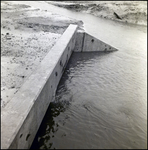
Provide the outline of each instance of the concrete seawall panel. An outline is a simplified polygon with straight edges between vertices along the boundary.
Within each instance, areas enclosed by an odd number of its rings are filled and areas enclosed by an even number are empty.
[[[55,46],[51,49],[35,72],[34,71],[28,79],[22,86],[15,96],[11,100],[1,111],[1,149],[29,149],[33,141],[39,127],[45,114],[50,102],[54,99],[55,93],[59,82],[73,50],[75,46],[76,33],[77,29],[77,25],[70,25],[58,41]]]
[[[117,51],[117,49],[113,47],[98,39],[94,37],[83,31],[78,31],[76,40],[76,44],[75,47],[74,52],[95,52],[102,51],[106,52],[111,51]]]
[[[112,51],[116,51],[117,49],[113,47],[90,35],[83,30],[78,30],[78,25],[70,25],[61,37],[56,44],[49,52],[43,60],[40,65],[35,72],[33,72],[20,89],[7,105],[1,110],[1,149],[29,149],[32,143],[41,123],[43,118],[50,103],[54,98],[56,90],[62,75],[71,55],[72,51],[79,52],[88,52],[105,51],[103,52]]]
[[[84,30],[78,30],[76,36],[76,41],[75,45],[74,52],[81,52],[83,49],[84,40],[85,34]]]

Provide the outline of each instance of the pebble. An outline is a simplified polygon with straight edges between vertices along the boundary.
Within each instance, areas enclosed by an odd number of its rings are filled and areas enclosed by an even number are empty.
[[[7,40],[10,40],[12,38],[10,37],[6,37]]]

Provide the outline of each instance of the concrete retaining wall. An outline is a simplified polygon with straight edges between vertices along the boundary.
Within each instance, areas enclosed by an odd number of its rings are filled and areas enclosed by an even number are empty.
[[[77,31],[77,25],[70,25],[56,44],[49,52],[41,63],[37,69],[28,79],[23,85],[17,93],[11,100],[3,109],[1,112],[1,149],[29,149],[32,143],[40,125],[48,107],[50,102],[54,99],[55,93],[59,82],[66,66],[71,55],[72,51],[79,52],[107,51],[111,51],[118,50],[105,43],[86,33],[82,30]]]
[[[111,51],[117,51],[117,49],[113,47],[98,39],[90,35],[82,30],[81,30],[77,32],[76,39],[76,43],[74,51],[77,52],[93,52],[102,51],[106,52]]]
[[[17,93],[5,107],[1,113],[1,149],[29,149],[33,141],[39,127],[45,114],[50,102],[53,100],[57,87],[62,75],[68,61],[75,46],[75,42],[76,36],[77,25],[70,25],[56,44],[49,52],[41,63],[39,67],[28,79],[23,85]]]

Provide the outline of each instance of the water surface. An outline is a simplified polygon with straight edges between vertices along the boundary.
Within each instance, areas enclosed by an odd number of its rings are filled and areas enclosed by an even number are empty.
[[[90,34],[111,45],[119,49],[117,52],[105,53],[100,52],[96,53],[73,53],[58,87],[55,99],[50,105],[31,148],[43,149],[58,148],[62,149],[71,148],[84,148],[88,149],[93,148],[118,148],[125,149],[129,148],[133,149],[140,148],[147,148],[147,35],[145,27],[115,22],[98,18],[88,14],[78,13],[63,9],[59,9],[54,6],[54,10],[58,10],[62,14],[69,15],[75,19],[81,19],[84,23],[85,30]]]
[[[129,55],[120,56],[120,52],[104,53],[101,52],[97,53],[73,53],[71,58],[58,87],[55,100],[51,103],[35,140],[34,146],[41,149],[57,148],[88,148],[86,149],[95,148],[147,148],[147,123],[146,90],[146,85],[145,81],[146,75],[144,64],[142,65],[136,57],[132,59],[133,63],[130,62],[131,59]]]

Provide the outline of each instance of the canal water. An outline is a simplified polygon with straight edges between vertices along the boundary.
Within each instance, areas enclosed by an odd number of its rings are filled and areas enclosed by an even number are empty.
[[[85,30],[90,34],[118,49],[119,51],[107,53],[102,52],[88,53],[73,53],[59,84],[56,94],[55,100],[51,102],[43,121],[36,136],[32,145],[31,149],[72,149],[81,148],[90,149],[94,148],[98,149],[100,148],[136,149],[147,148],[147,41],[147,35],[145,27],[125,24],[102,19],[86,14],[80,14],[79,17],[84,22]],[[72,17],[78,16],[78,14],[73,12],[68,11]]]

